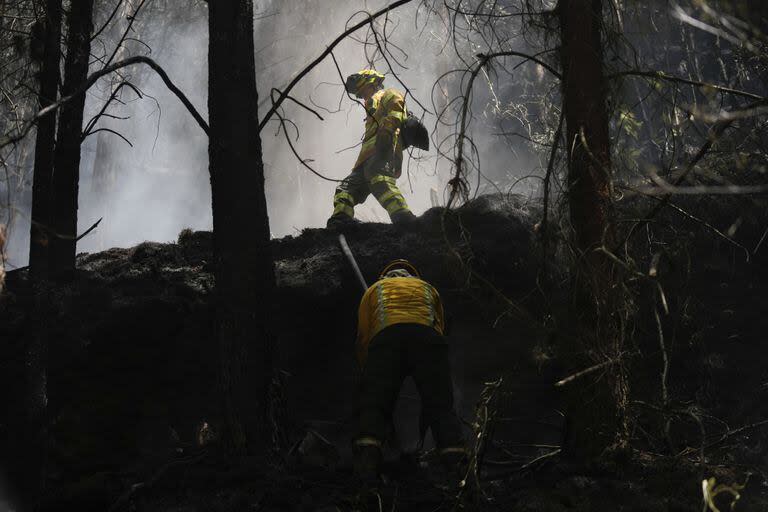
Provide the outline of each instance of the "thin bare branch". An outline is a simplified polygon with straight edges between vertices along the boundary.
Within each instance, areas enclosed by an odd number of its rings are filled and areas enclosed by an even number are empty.
[[[88,136],[100,132],[106,132],[111,133],[119,137],[131,147],[134,145],[124,136],[118,132],[114,130],[107,128],[98,128],[100,129],[93,130],[84,135],[83,139]]]
[[[398,7],[413,1],[411,0],[398,0],[373,14],[371,14],[362,21],[357,23],[346,30],[340,35],[314,60],[309,65],[299,72],[281,92],[280,96],[261,120],[259,126],[259,131],[261,131],[272,116],[281,105],[298,82],[329,55],[337,45],[343,41],[346,37],[372,22],[375,19]]]
[[[13,135],[3,137],[0,141],[0,149],[23,139],[40,119],[47,114],[58,109],[64,104],[70,101],[79,95],[84,93],[100,78],[119,69],[136,64],[145,64],[152,68],[160,77],[171,92],[175,94],[208,136],[209,126],[187,97],[170,79],[164,69],[151,58],[143,56],[134,56],[110,65],[90,75],[73,93],[42,109],[29,120]]]
[[[759,100],[766,101],[765,97],[760,95],[711,83],[689,79],[671,75],[661,71],[629,70],[611,74],[606,77],[612,79],[628,76],[644,77],[696,86],[698,87],[711,89],[720,92],[748,98],[755,100]]]

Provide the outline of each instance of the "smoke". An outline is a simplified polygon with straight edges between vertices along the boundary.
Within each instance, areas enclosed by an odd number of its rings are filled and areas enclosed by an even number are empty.
[[[363,109],[344,94],[341,78],[369,66],[363,45],[349,38],[333,51],[341,71],[341,76],[330,58],[309,73],[292,94],[316,110],[324,120],[295,105],[286,107],[286,115],[299,126],[299,139],[294,143],[303,158],[310,159],[313,168],[330,178],[341,179],[348,175],[357,157],[365,116]],[[258,66],[265,71],[256,74],[261,95],[266,95],[271,87],[284,85],[299,70],[320,53],[325,45],[343,32],[348,20],[359,21],[363,15],[352,16],[364,8],[373,11],[383,6],[385,2],[338,2],[331,10],[319,2],[307,2],[290,9],[276,3],[279,14],[256,23]],[[290,150],[282,136],[274,137],[277,123],[271,123],[263,134],[264,154],[268,168],[267,179],[271,226],[275,237],[289,234],[305,227],[322,227],[332,211],[332,198],[336,184],[318,178],[302,167]],[[439,54],[439,42],[427,36],[420,37],[412,22],[416,8],[410,7],[391,15],[388,21],[392,40],[402,51],[394,51],[408,70],[393,63],[398,76],[421,103],[431,109],[430,94],[444,56]],[[411,209],[418,215],[432,206],[430,189],[442,191],[441,177],[434,167],[434,157],[416,150],[413,154],[421,159],[406,158],[400,187]],[[388,222],[388,215],[370,196],[367,201],[356,208],[356,216],[362,220]],[[384,86],[405,90],[382,61],[376,63],[377,69],[388,74]],[[408,98],[407,107],[418,116],[424,114],[415,99]],[[361,37],[366,33],[362,29],[356,36]],[[367,47],[368,54],[373,55],[373,48]]]
[[[146,240],[172,242],[183,228],[210,230],[212,226],[207,138],[185,109],[151,70],[136,65],[117,76],[101,80],[87,95],[85,122],[98,113],[120,80],[134,83],[142,97],[126,86],[121,89],[118,101],[112,103],[83,144],[80,189],[79,232],[83,232],[101,217],[99,228],[78,243],[78,251],[92,252],[113,247],[127,247]],[[261,117],[268,110],[270,90],[283,87],[352,22],[365,19],[361,11],[375,12],[389,1],[271,0],[256,3],[254,42]],[[436,80],[450,70],[464,68],[454,50],[445,20],[428,12],[416,1],[381,18],[376,25],[380,36],[386,32],[390,47],[389,64],[378,55],[374,66],[387,75],[385,86],[411,91],[406,106],[432,129],[436,122],[435,111],[460,92],[461,81],[451,74],[434,88]],[[301,158],[319,173],[336,181],[347,177],[357,156],[365,115],[362,108],[343,93],[343,80],[329,57],[304,77],[290,95],[316,111],[323,119],[292,102],[283,104],[289,134]],[[148,0],[128,33],[129,37],[115,56],[116,60],[140,53],[154,58],[206,118],[208,29],[206,3],[199,1]],[[298,234],[302,229],[323,227],[331,212],[335,182],[323,180],[305,168],[291,151],[275,119],[261,132],[272,237]],[[483,78],[476,84],[472,105],[479,106],[471,130],[485,176],[478,181],[480,192],[501,190],[520,176],[540,172],[537,157],[520,141],[511,153],[500,149],[498,131],[507,129],[495,121],[493,109],[484,108],[495,94],[517,94],[513,91],[492,91]],[[438,159],[434,146],[430,152],[415,151],[405,159],[402,177],[398,183],[411,209],[418,215],[433,206],[434,197],[444,205],[451,166],[449,159]],[[376,46],[361,42],[367,31],[363,28],[333,51],[343,77],[369,66]],[[93,55],[108,57],[114,50],[139,2],[125,0],[123,10],[94,43]],[[354,212],[364,221],[389,222],[386,212],[372,196]],[[16,267],[25,264],[28,241],[16,238],[11,260]],[[453,133],[454,127],[440,126],[433,135],[438,142]],[[103,24],[114,7],[105,5],[94,26]],[[470,58],[479,47],[470,41],[464,43]],[[535,188],[524,182],[520,190],[530,194]],[[454,153],[450,144],[441,148],[450,157]],[[28,227],[18,226],[15,233],[28,233]],[[103,65],[94,60],[92,71]]]
[[[81,177],[79,223],[81,232],[99,218],[104,219],[93,235],[85,238],[78,244],[78,250],[94,251],[116,246],[129,246],[147,240],[164,242],[174,240],[182,228],[208,229],[212,227],[207,137],[174,95],[170,93],[157,75],[145,67],[134,67],[126,70],[122,77],[101,80],[88,96],[86,120],[99,111],[121,78],[136,84],[142,97],[126,87],[121,90],[121,99],[125,104],[116,103],[107,111],[123,119],[101,118],[95,128],[107,128],[123,135],[132,146],[113,133],[104,131],[89,136],[84,144]],[[206,118],[208,29],[206,10],[199,2],[163,3],[150,0],[140,15],[131,36],[144,44],[132,40],[124,43],[124,52],[116,56],[115,61],[135,54],[147,54],[158,62],[202,115]],[[125,16],[107,36],[105,46],[111,51],[128,26]],[[126,2],[125,14],[131,15],[140,2]]]

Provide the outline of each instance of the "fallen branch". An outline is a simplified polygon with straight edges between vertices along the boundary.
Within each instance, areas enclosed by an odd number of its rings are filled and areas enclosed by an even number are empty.
[[[608,366],[614,364],[618,362],[618,358],[606,361],[580,371],[573,374],[555,383],[555,387],[561,387],[577,379],[594,372],[595,371]]]
[[[496,475],[492,478],[487,479],[488,482],[496,482],[502,480],[506,480],[511,476],[526,470],[532,468],[536,465],[546,461],[559,455],[562,451],[562,449],[558,448],[537,457],[522,465]]]
[[[724,441],[733,436],[744,432],[750,430],[764,426],[768,426],[768,420],[763,420],[758,422],[747,425],[725,432],[720,438],[705,445],[706,449],[710,448]]]

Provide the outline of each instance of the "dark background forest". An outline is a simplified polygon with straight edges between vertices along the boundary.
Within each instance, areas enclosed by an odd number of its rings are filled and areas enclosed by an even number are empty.
[[[0,449],[0,510],[768,510],[768,371],[764,362],[768,160],[768,4],[760,0],[399,0],[395,1],[109,0],[0,0]],[[358,374],[353,347],[359,286],[325,221],[332,211],[333,190],[355,161],[365,113],[343,87],[345,76],[365,68],[379,69],[430,131],[431,151],[409,150],[399,184],[418,219],[408,228],[390,225],[373,199],[356,209],[363,222],[345,233],[369,282],[391,258],[409,258],[446,298],[457,410],[463,419],[470,455],[462,485],[434,480],[433,445],[416,431],[420,399],[409,381],[398,403],[381,487],[361,490],[352,477],[349,448]]]

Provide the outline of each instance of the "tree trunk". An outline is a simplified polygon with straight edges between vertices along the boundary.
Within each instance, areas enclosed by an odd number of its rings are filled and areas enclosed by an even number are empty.
[[[275,287],[274,266],[269,242],[270,235],[264,184],[264,170],[258,124],[253,37],[253,0],[209,2],[209,114],[210,132],[209,149],[213,212],[214,252],[217,306],[216,317],[220,357],[220,373],[225,419],[223,439],[233,453],[267,453],[274,433],[269,395],[272,378],[273,340],[268,329],[269,312]]]
[[[51,241],[51,274],[56,280],[69,281],[74,277],[75,265],[80,155],[82,136],[83,113],[85,101],[85,92],[62,106],[59,118],[58,136],[55,151],[53,182],[54,206],[51,223],[54,231]],[[67,96],[86,80],[90,53],[90,39],[93,28],[92,20],[93,0],[78,0],[72,2],[67,18],[68,22],[67,53],[65,63],[62,96]]]
[[[5,279],[5,274],[4,257],[1,257],[4,253],[5,247],[6,229],[4,225],[0,224],[0,293],[1,295],[4,289]]]
[[[35,280],[35,286],[19,295],[28,295],[33,316],[38,316],[33,323],[35,331],[20,353],[24,364],[19,366],[19,372],[6,382],[14,388],[8,421],[9,436],[14,440],[5,447],[11,466],[16,474],[12,484],[23,509],[32,510],[36,509],[45,487],[45,476],[47,448],[47,383],[46,360],[47,338],[46,319],[43,314],[43,304],[48,296],[36,286],[48,276],[49,256],[49,235],[53,197],[51,192],[56,125],[56,112],[39,119],[35,141],[32,200],[32,221],[30,243],[30,271]],[[39,74],[39,109],[56,102],[59,83],[60,42],[61,34],[61,0],[46,0],[43,16],[44,28],[42,35],[42,59]]]
[[[35,151],[33,179],[29,265],[31,274],[36,278],[46,278],[48,273],[51,214],[53,196],[51,192],[56,128],[56,111],[41,118],[38,123],[35,144]],[[46,0],[43,59],[39,76],[39,108],[44,108],[56,101],[60,76],[59,71],[61,27],[61,0]]]
[[[576,371],[600,365],[600,369],[570,383],[566,397],[568,425],[564,451],[575,457],[591,458],[600,454],[624,435],[623,410],[626,392],[618,361],[621,350],[617,312],[620,307],[614,282],[617,276],[609,258],[597,249],[604,245],[611,248],[611,166],[607,103],[607,87],[603,72],[603,58],[601,41],[602,23],[602,0],[561,0],[558,5],[561,33],[561,55],[563,71],[563,96],[567,138],[569,203],[577,260],[574,270],[573,335],[564,350]]]

